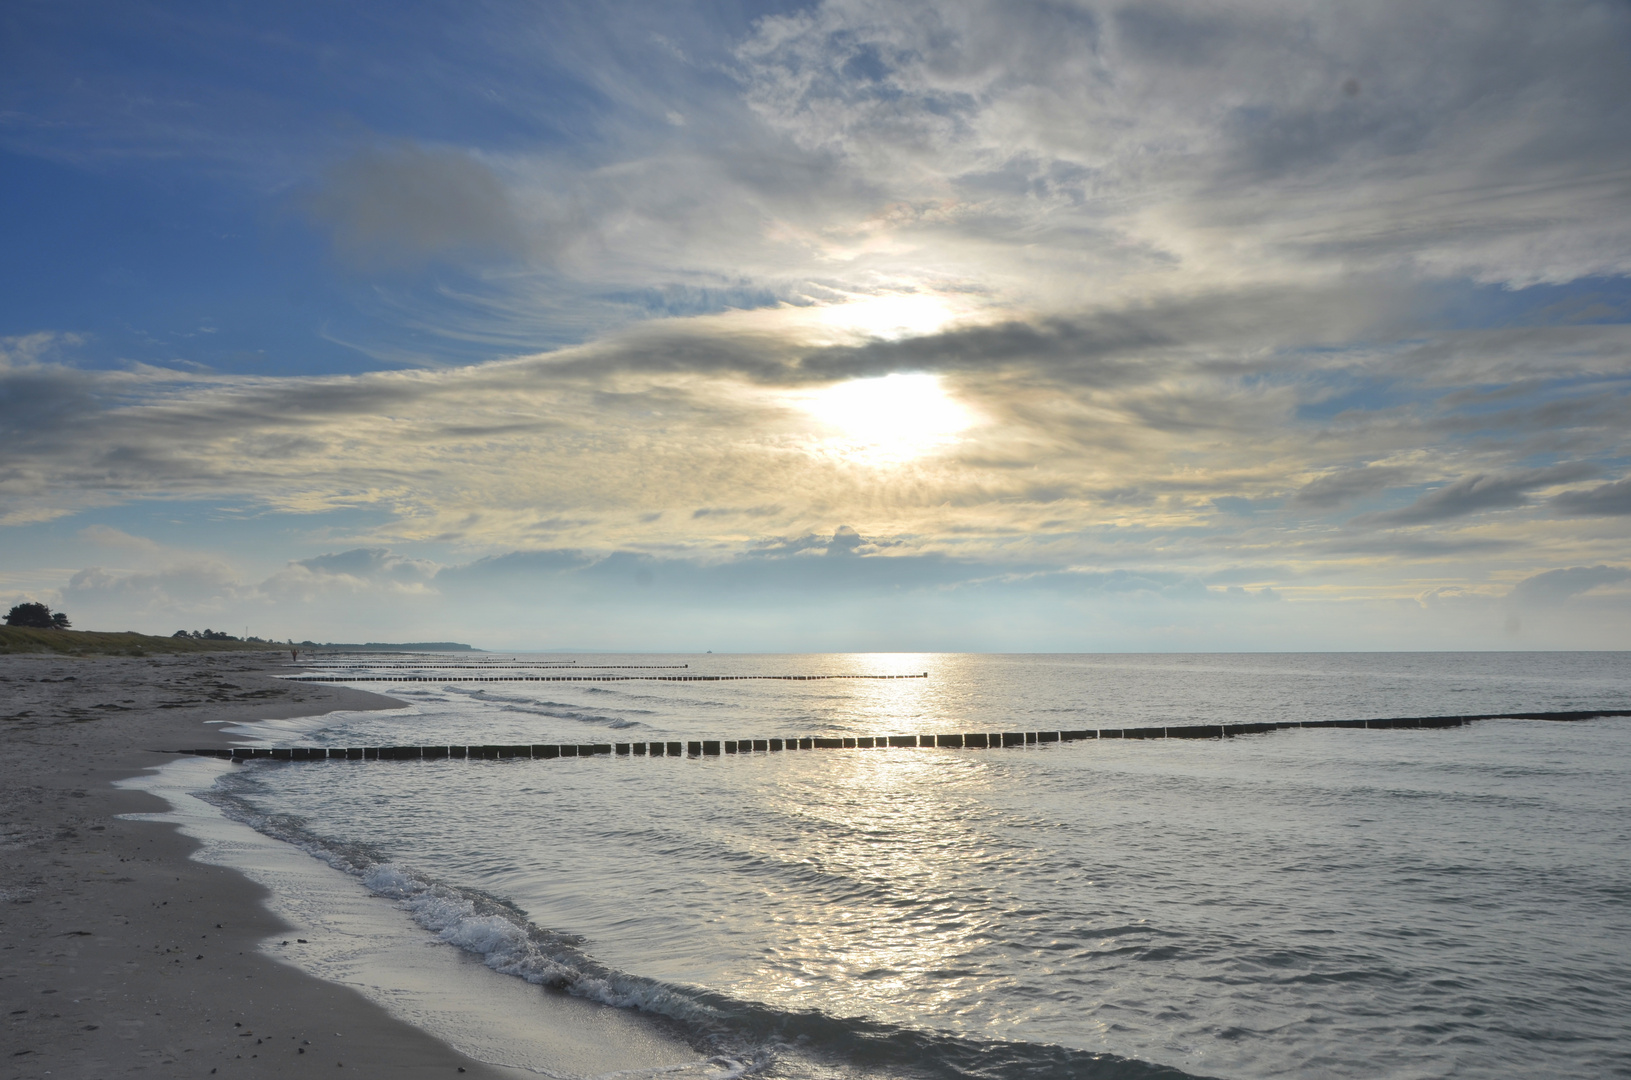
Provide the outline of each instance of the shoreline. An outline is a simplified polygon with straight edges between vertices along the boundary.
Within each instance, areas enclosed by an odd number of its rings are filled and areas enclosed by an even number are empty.
[[[174,759],[158,751],[231,745],[219,728],[260,720],[401,707],[404,703],[368,691],[274,680],[278,654],[235,652],[135,658],[18,654],[0,662],[0,855],[0,1001],[6,1014],[0,1074],[11,1079],[101,1077],[140,1071],[167,1076],[278,1077],[317,1073],[374,1076],[506,1078],[518,1073],[479,1061],[389,1013],[351,988],[320,979],[260,952],[261,942],[290,928],[267,907],[269,891],[237,871],[193,859],[202,845],[169,820],[127,820],[119,815],[164,815],[173,808],[154,794],[115,785]]]

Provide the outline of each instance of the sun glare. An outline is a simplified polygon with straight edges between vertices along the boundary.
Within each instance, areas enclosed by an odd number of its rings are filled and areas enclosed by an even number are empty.
[[[956,441],[957,436],[976,422],[975,414],[945,391],[938,376],[926,373],[898,373],[882,377],[848,381],[804,396],[801,406],[829,431],[822,448],[852,459],[883,463],[910,460]]]
[[[820,322],[833,329],[888,340],[927,334],[943,329],[957,318],[958,312],[942,297],[923,294],[901,294],[871,297],[820,308]]]

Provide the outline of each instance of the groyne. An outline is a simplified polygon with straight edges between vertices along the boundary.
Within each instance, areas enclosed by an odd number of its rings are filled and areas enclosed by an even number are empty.
[[[585,757],[670,757],[709,758],[730,755],[828,750],[946,749],[983,750],[1050,747],[1108,739],[1139,740],[1164,739],[1225,739],[1297,729],[1335,728],[1377,730],[1446,729],[1486,720],[1521,719],[1556,722],[1631,716],[1631,710],[1594,710],[1497,713],[1449,716],[1103,728],[1050,731],[946,733],[926,734],[788,736],[784,737],[645,741],[641,742],[430,745],[359,747],[243,747],[173,751],[242,762],[259,758],[293,762],[394,760],[552,760]],[[809,678],[867,677],[863,676],[805,676]],[[881,678],[909,678],[921,676],[874,676]]]
[[[286,677],[288,681],[329,683],[348,682],[421,683],[538,682],[684,682],[890,680],[927,679],[927,673],[915,674],[855,674],[787,675],[758,674],[742,675],[524,675],[502,676],[462,676],[452,677],[432,675],[298,676]]]

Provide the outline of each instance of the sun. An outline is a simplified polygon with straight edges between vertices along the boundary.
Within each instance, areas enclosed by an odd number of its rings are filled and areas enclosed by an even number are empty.
[[[914,459],[955,442],[960,434],[977,423],[977,415],[946,391],[938,375],[927,373],[897,373],[882,377],[847,381],[802,396],[800,406],[824,428],[821,448],[847,458],[877,464],[896,463]]]

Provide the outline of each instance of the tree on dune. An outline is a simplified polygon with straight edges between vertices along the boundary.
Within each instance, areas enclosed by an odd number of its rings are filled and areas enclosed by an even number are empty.
[[[46,605],[33,602],[25,602],[13,606],[3,619],[7,624],[14,627],[45,629],[68,629],[71,625],[68,615],[61,612],[52,613]]]

